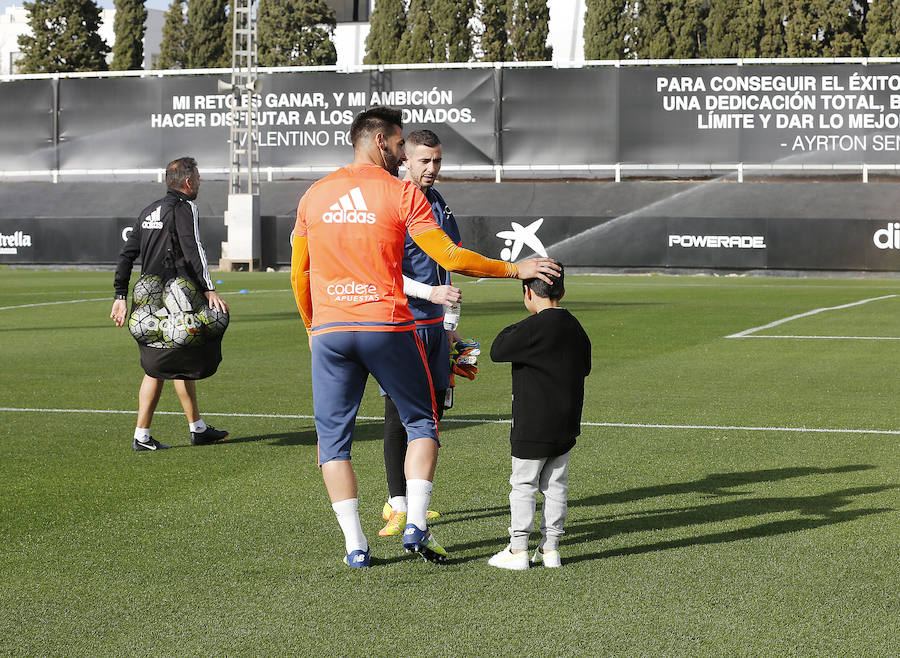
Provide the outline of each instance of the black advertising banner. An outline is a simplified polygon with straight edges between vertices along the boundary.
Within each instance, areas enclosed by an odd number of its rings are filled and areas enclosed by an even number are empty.
[[[667,218],[664,223],[665,263],[666,267],[693,268],[766,269],[770,255],[767,248],[767,220],[757,218],[747,219],[679,218]]]
[[[134,218],[0,218],[0,264],[114,264],[134,222]],[[221,243],[225,238],[225,227],[221,217],[211,218],[200,217],[201,238],[209,260],[217,263],[221,253]]]
[[[618,94],[619,71],[611,67],[591,69],[511,69],[502,71],[502,135],[503,165],[612,164],[620,161],[618,154],[619,137]]]
[[[514,167],[608,165],[775,164],[788,165],[895,164],[900,153],[900,64],[844,64],[632,66],[561,69],[531,68],[418,69],[356,72],[263,72],[253,102],[258,113],[261,167],[335,167],[350,160],[349,127],[354,115],[363,108],[381,104],[401,107],[407,130],[429,127],[441,137],[450,163],[465,168],[499,164]],[[0,82],[0,119],[11,128],[0,135],[0,171],[158,168],[174,157],[191,152],[206,168],[226,168],[232,96],[218,91],[217,82],[228,77],[224,69],[221,75],[70,78]]]
[[[345,74],[327,73],[281,73],[260,75],[260,90],[252,99],[258,114],[260,167],[336,166],[353,160],[348,130],[356,113],[372,105],[391,105],[402,109],[406,131],[429,127],[438,134],[455,165],[491,165],[495,159],[493,71],[431,70]],[[179,155],[192,154],[204,168],[227,167],[232,95],[217,91],[218,75],[153,78],[69,79],[60,80],[60,167],[64,169],[158,168]]]
[[[332,166],[352,160],[349,130],[354,116],[363,109],[377,105],[386,105],[402,109],[405,132],[427,128],[437,133],[455,165],[478,165],[493,164],[495,155],[494,128],[496,105],[493,92],[493,72],[489,70],[429,70],[425,71],[391,71],[344,74],[327,73],[267,74],[260,77],[262,90],[256,97],[260,129],[260,166]]]
[[[900,144],[900,65],[841,65],[629,67],[621,69],[620,126],[621,161],[629,163],[714,163],[800,164],[895,163]]]
[[[0,84],[0,126],[4,126],[0,133],[0,170],[48,170],[56,167],[55,160],[56,155],[52,132],[53,114],[53,80],[26,80],[21,82]]]
[[[755,269],[895,271],[900,268],[900,222],[885,220],[798,218],[779,219],[739,218],[720,219],[693,217],[634,217],[623,219],[576,217],[524,217],[513,220],[494,217],[461,217],[459,222],[464,246],[493,257],[510,260],[511,250],[519,249],[512,260],[545,253],[562,261],[569,267],[592,267],[695,268],[737,270]]]
[[[735,270],[754,269],[895,271],[900,269],[900,221],[872,219],[786,218],[774,219],[746,218],[717,219],[693,217],[633,217],[629,219],[554,216],[513,218],[473,216],[458,217],[463,243],[466,247],[492,257],[514,261],[544,253],[560,259],[569,267],[701,268]],[[134,221],[129,218],[1,218],[0,223],[0,264],[113,264]],[[265,263],[285,265],[290,262],[290,245],[283,238],[293,225],[293,217],[271,215],[262,219]],[[218,261],[226,230],[221,217],[200,217],[200,233],[210,262]]]
[[[698,127],[695,115],[703,116],[702,110],[695,109],[702,103],[697,94],[668,92],[683,78],[694,80],[697,87],[707,78],[734,71],[736,67],[626,67],[619,70],[619,162],[644,164],[705,163],[740,162],[740,142],[741,130],[704,130]],[[692,110],[678,110],[683,105],[690,106]]]
[[[112,169],[161,168],[175,158],[190,154],[197,159],[201,167],[228,167],[228,131],[220,113],[231,113],[224,105],[224,98],[216,95],[216,76],[185,76],[175,77],[61,79],[60,84],[60,169]],[[202,112],[189,109],[197,105],[211,108]]]
[[[545,255],[568,238],[584,233],[604,220],[592,217],[517,217],[513,218],[476,216],[457,216],[463,246],[493,258],[509,261],[515,261],[537,255]]]

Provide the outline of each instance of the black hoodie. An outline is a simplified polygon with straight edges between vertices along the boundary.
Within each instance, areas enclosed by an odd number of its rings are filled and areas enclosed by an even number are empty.
[[[591,343],[579,322],[568,310],[561,308],[548,308],[502,330],[491,346],[490,356],[493,361],[512,363],[513,422],[510,437],[513,458],[536,459],[560,456],[573,447],[579,434],[584,395],[584,379],[591,371]]]

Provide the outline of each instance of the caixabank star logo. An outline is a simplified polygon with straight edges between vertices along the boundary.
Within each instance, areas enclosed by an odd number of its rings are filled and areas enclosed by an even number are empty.
[[[500,258],[505,261],[514,262],[525,246],[529,247],[539,256],[544,257],[548,255],[544,246],[536,234],[544,221],[543,217],[524,227],[516,221],[510,221],[511,230],[500,231],[495,235],[499,238],[504,240],[506,246],[500,251]]]

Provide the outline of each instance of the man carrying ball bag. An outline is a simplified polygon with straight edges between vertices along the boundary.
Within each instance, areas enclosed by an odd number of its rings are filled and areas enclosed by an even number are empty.
[[[171,447],[150,437],[150,425],[166,379],[171,379],[189,423],[191,444],[200,445],[219,442],[229,434],[206,424],[200,416],[197,400],[195,380],[206,378],[215,373],[221,360],[221,340],[228,323],[228,305],[215,291],[209,273],[206,255],[199,237],[198,209],[195,203],[200,181],[196,160],[184,156],[168,164],[166,172],[167,195],[141,211],[119,255],[115,278],[115,299],[110,315],[119,328],[126,323],[139,346],[142,367],[146,373],[140,386],[138,415],[132,446],[134,451],[152,451]],[[142,263],[141,276],[133,288],[131,312],[126,319],[128,286],[134,261],[139,255]]]

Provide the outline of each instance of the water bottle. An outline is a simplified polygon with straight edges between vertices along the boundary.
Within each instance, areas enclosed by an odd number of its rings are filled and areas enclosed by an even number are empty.
[[[443,324],[445,330],[455,330],[458,325],[460,317],[461,307],[459,303],[454,303],[445,308],[445,312]]]

